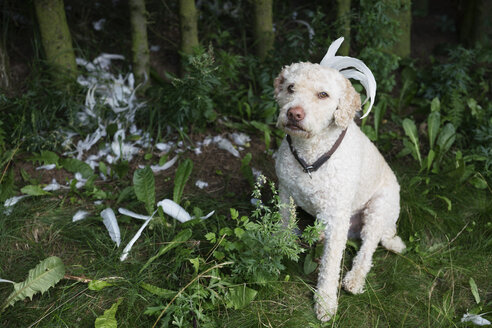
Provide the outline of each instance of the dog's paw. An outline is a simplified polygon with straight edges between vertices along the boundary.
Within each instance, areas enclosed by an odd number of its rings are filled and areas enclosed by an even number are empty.
[[[321,297],[320,295],[316,295],[315,298],[315,307],[314,305],[315,312],[317,317],[319,321],[325,322],[329,321],[335,314],[337,310],[337,304],[336,300],[331,299],[327,297]]]
[[[362,294],[364,291],[364,287],[365,281],[364,277],[360,277],[362,276],[355,273],[351,271],[347,273],[342,282],[344,289],[349,292],[353,294]]]

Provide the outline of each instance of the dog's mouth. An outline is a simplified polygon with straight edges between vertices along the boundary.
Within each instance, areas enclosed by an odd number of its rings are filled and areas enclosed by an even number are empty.
[[[284,126],[288,129],[294,131],[303,131],[305,132],[306,130],[298,124],[293,122],[289,122]]]

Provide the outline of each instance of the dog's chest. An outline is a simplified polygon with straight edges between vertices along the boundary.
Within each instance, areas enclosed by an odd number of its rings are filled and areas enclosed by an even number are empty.
[[[327,162],[315,172],[311,172],[311,176],[305,172],[301,166],[292,155],[288,149],[282,146],[276,160],[276,173],[282,188],[284,188],[287,193],[292,196],[296,204],[312,215],[316,215],[320,209],[320,204],[326,204],[325,199],[329,199],[332,191],[330,186],[335,178],[333,173],[336,169],[333,161]]]

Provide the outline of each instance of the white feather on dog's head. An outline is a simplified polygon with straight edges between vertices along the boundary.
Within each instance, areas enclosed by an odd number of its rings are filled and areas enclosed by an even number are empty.
[[[370,112],[373,106],[375,100],[377,85],[374,76],[369,68],[360,60],[352,57],[344,56],[335,56],[338,49],[345,39],[342,36],[331,44],[326,54],[320,63],[321,66],[333,68],[339,71],[344,76],[349,79],[354,79],[359,80],[365,89],[367,97],[362,105],[370,99],[370,105],[367,111],[362,118],[366,117]]]

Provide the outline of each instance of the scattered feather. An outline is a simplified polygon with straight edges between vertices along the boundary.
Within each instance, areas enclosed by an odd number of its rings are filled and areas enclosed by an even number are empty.
[[[104,27],[104,25],[106,21],[107,20],[103,18],[97,21],[93,22],[92,23],[94,30],[99,31],[101,31]]]
[[[121,241],[120,230],[114,213],[112,209],[111,208],[107,208],[100,213],[100,214],[103,219],[103,222],[107,229],[111,238],[117,245],[119,247]]]
[[[169,199],[165,199],[156,204],[158,205],[156,206],[160,206],[166,214],[172,217],[182,223],[186,222],[192,219],[189,213],[183,208],[180,205]]]
[[[161,166],[157,165],[151,165],[150,167],[151,169],[154,173],[169,169],[171,167],[175,164],[178,158],[178,156],[174,156],[170,161],[168,161]],[[145,166],[141,165],[140,168],[142,168]]]
[[[48,165],[43,165],[36,168],[36,170],[53,170],[56,166],[56,164],[46,164]]]
[[[139,219],[144,220],[148,220],[150,217],[151,216],[138,214],[136,213],[131,211],[124,208],[119,208],[118,211],[120,214],[125,215],[130,217]]]
[[[44,187],[43,190],[46,191],[55,191],[60,189],[63,187],[56,181],[57,180],[53,178],[51,183]]]
[[[2,282],[15,284],[15,282],[9,280],[3,279],[0,278],[0,284]]]
[[[488,320],[481,317],[485,314],[471,314],[467,313],[465,314],[464,314],[461,320],[461,322],[471,322],[476,325],[481,326],[491,325],[491,322]]]
[[[199,180],[197,180],[195,184],[199,189],[202,189],[208,187],[209,184],[206,182]]]
[[[165,199],[157,203],[157,206],[162,208],[163,212],[177,220],[182,223],[184,223],[195,218],[195,217],[190,216],[190,214],[183,208],[180,205],[169,199]],[[212,211],[205,216],[200,217],[200,219],[206,219],[213,215],[216,211]]]
[[[138,239],[142,233],[143,231],[157,211],[155,211],[144,223],[137,232],[124,249],[121,256],[120,257],[120,261],[125,261],[128,256],[129,251],[130,251],[134,244]]]
[[[230,135],[230,136],[235,144],[239,146],[247,146],[251,139],[249,136],[244,133],[239,133],[235,132]]]
[[[89,212],[82,210],[80,210],[76,212],[72,219],[72,222],[76,222],[85,219],[89,214]]]
[[[240,157],[239,151],[235,148],[234,147],[230,141],[224,138],[221,138],[217,143],[218,148],[225,150],[229,152],[234,156],[236,157]]]

